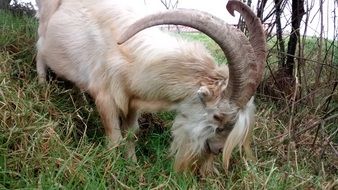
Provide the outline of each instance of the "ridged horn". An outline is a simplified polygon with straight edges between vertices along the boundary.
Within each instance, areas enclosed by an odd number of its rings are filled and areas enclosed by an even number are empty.
[[[243,18],[244,18],[249,34],[249,40],[254,50],[256,56],[257,66],[257,77],[256,88],[257,88],[263,76],[267,53],[266,44],[266,39],[265,32],[260,20],[252,11],[249,6],[246,5],[240,1],[236,0],[229,0],[226,6],[227,9],[229,13],[233,16],[234,16],[234,10],[235,10],[240,13]],[[252,94],[253,95],[254,91]]]
[[[118,44],[122,44],[139,32],[145,29],[153,26],[167,24],[182,25],[194,28],[204,33],[215,41],[221,48],[228,60],[229,66],[229,82],[226,91],[226,97],[227,97],[241,108],[245,106],[255,91],[257,86],[257,69],[256,56],[250,43],[246,37],[242,32],[226,23],[222,20],[208,13],[202,11],[186,9],[177,9],[179,10],[174,10],[162,12],[147,16],[137,21],[130,26],[127,29],[118,40]]]

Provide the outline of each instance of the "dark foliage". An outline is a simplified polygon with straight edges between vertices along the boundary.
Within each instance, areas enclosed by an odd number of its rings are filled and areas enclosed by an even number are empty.
[[[36,11],[32,3],[24,3],[22,2],[20,3],[15,0],[8,8],[9,11],[13,14],[17,16],[28,16],[33,17],[36,13]]]

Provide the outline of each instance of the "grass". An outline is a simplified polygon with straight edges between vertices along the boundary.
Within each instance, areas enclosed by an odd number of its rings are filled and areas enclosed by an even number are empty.
[[[337,122],[328,122],[324,125],[313,148],[311,144],[315,135],[315,130],[308,131],[300,136],[301,140],[295,144],[287,138],[283,139],[287,130],[290,116],[290,110],[282,111],[286,106],[268,101],[258,95],[257,102],[257,121],[254,133],[254,150],[259,159],[257,163],[249,162],[240,157],[239,150],[234,154],[228,174],[220,169],[220,174],[206,178],[201,178],[189,173],[175,173],[172,168],[173,160],[168,154],[168,149],[170,142],[170,127],[174,113],[161,113],[155,116],[150,120],[145,117],[139,121],[146,126],[151,125],[140,134],[137,145],[138,162],[134,163],[123,158],[123,147],[116,149],[111,149],[105,145],[105,138],[96,108],[89,97],[67,82],[52,79],[45,87],[38,84],[34,60],[37,22],[33,19],[24,17],[15,17],[7,13],[0,11],[0,189],[153,189],[334,189],[338,185],[336,156],[326,144],[326,132],[337,129]],[[293,115],[299,122],[295,127],[304,128],[311,119],[302,118],[307,115],[315,117],[313,109],[304,107]],[[196,35],[188,38],[205,42],[218,60],[223,59],[215,46],[207,38]],[[337,148],[337,138],[329,142]]]

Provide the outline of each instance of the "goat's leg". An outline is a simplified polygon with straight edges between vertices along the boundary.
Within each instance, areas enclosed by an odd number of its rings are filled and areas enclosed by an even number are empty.
[[[137,120],[139,116],[138,112],[142,112],[146,111],[149,112],[153,112],[165,109],[165,108],[169,108],[171,104],[165,101],[147,101],[136,99],[134,99],[130,102],[128,115],[122,119],[122,124],[123,134],[126,139],[127,157],[132,159],[133,161],[137,160],[135,152],[135,134],[138,130],[139,128]]]
[[[135,134],[138,130],[139,128],[137,120],[138,118],[138,114],[137,112],[133,110],[129,110],[127,117],[122,120],[122,124],[123,134],[124,135],[126,139],[127,157],[131,159],[136,162],[137,160],[136,154],[135,151]]]
[[[106,134],[108,137],[113,147],[118,146],[122,138],[119,119],[119,112],[117,107],[112,98],[108,94],[103,91],[101,91],[95,98],[95,102],[103,124]]]
[[[38,80],[39,84],[43,84],[46,80],[47,67],[40,53],[38,51],[36,59],[36,65],[38,76]]]

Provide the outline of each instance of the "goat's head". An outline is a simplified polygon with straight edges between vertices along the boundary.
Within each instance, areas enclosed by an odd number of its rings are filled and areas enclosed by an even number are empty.
[[[232,15],[234,10],[239,11],[246,21],[249,33],[249,39],[240,31],[229,25],[223,21],[207,13],[201,11],[180,9],[151,15],[141,19],[130,26],[120,39],[119,44],[123,43],[140,31],[155,25],[169,24],[184,25],[197,29],[209,36],[220,46],[228,60],[229,71],[228,76],[211,84],[201,84],[195,95],[183,104],[175,120],[173,128],[174,141],[172,145],[172,150],[176,155],[175,168],[178,170],[195,169],[199,168],[202,173],[210,170],[213,155],[223,152],[223,161],[227,169],[230,155],[234,147],[242,142],[247,134],[254,110],[252,98],[262,77],[264,65],[266,57],[266,46],[264,31],[260,21],[250,9],[249,7],[239,1],[230,0],[227,5],[228,10]]]

